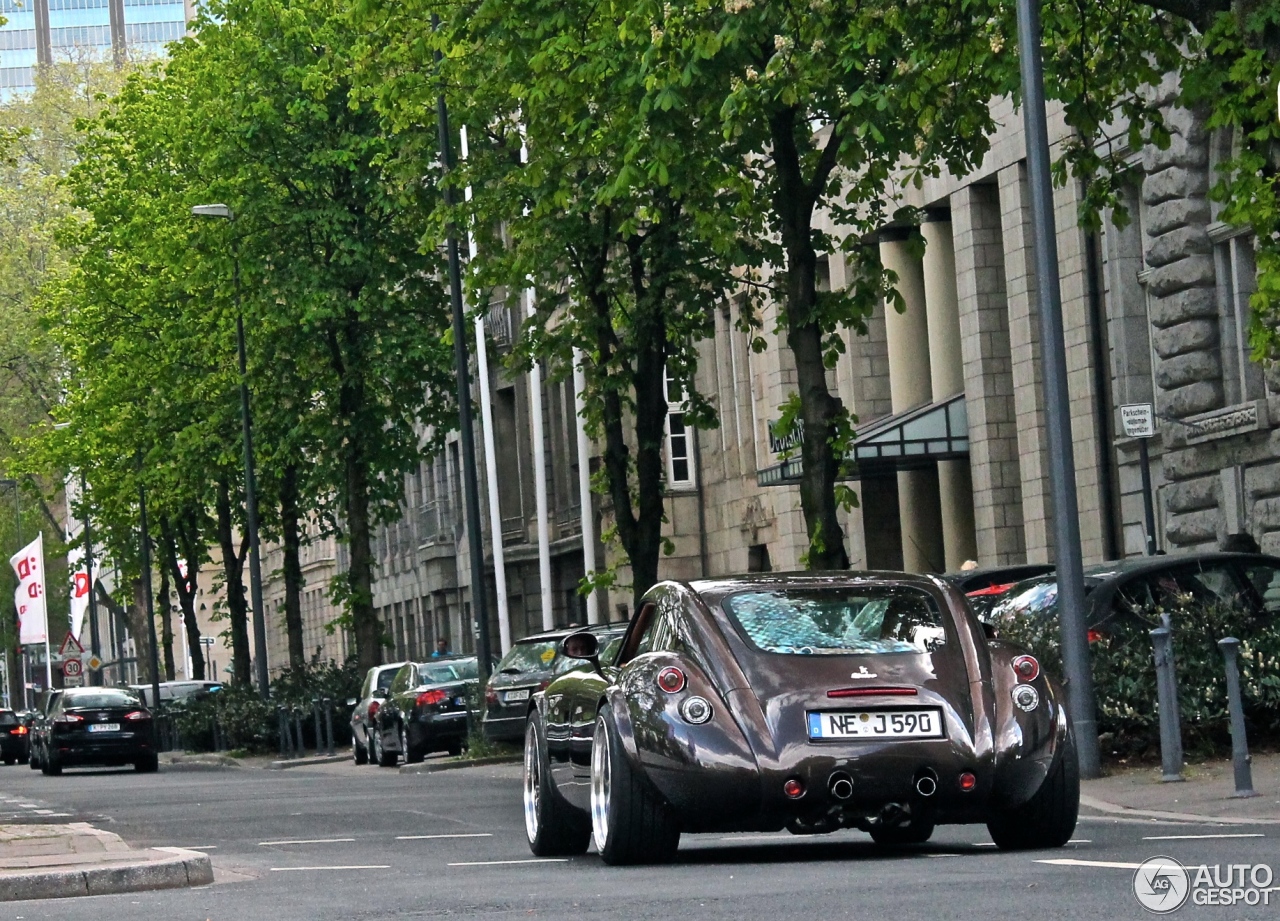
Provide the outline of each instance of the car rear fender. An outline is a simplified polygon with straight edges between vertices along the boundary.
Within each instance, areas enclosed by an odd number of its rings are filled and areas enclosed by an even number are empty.
[[[1033,797],[1054,767],[1064,748],[1069,728],[1062,687],[1042,669],[1035,679],[1027,681],[1020,678],[1010,664],[1016,657],[1027,654],[1025,650],[1011,643],[996,640],[989,643],[996,712],[995,795],[998,803],[1005,807],[1016,807]],[[1031,685],[1039,699],[1033,710],[1025,711],[1014,703],[1014,692],[1021,685]]]

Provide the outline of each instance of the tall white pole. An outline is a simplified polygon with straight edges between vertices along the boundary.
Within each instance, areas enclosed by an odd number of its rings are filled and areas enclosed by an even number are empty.
[[[573,374],[579,472],[579,482],[584,569],[588,577],[593,575],[596,567],[593,507],[589,467],[590,449],[585,426],[585,377],[582,367],[585,357],[581,350],[575,348]],[[600,616],[597,591],[593,590],[587,597],[588,624],[600,624]]]
[[[530,411],[532,431],[535,480],[535,494],[542,624],[544,630],[554,629],[554,617],[550,547],[550,536],[544,434],[544,422],[542,400],[542,378],[540,365],[535,358],[529,373]],[[536,322],[536,293],[532,284],[526,291],[526,303],[527,315],[531,322]],[[521,163],[527,162],[527,147],[522,144]]]
[[[505,574],[505,557],[502,539],[501,511],[499,501],[495,443],[487,359],[487,338],[482,314],[478,314],[475,320],[477,369],[481,393],[482,422],[492,549],[494,564],[501,652],[504,656],[511,646],[511,633]],[[469,154],[467,128],[463,125],[460,130],[460,149],[462,161],[466,161]],[[477,253],[474,232],[468,230],[469,260],[475,260]],[[472,188],[468,185],[463,193],[466,201],[472,201]]]

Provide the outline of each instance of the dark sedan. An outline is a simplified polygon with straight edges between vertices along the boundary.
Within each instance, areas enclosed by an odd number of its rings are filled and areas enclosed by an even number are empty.
[[[544,689],[557,674],[577,665],[576,660],[562,655],[559,642],[574,632],[575,628],[542,633],[517,641],[498,665],[486,686],[486,706],[482,723],[485,738],[491,741],[519,743],[523,739],[528,718],[533,706],[532,694]],[[599,637],[602,647],[621,637],[626,628],[625,622],[586,628]]]
[[[58,695],[45,715],[46,728],[42,738],[40,761],[43,773],[57,776],[67,766],[120,766],[132,764],[139,773],[155,772],[158,767],[151,712],[143,705],[141,698],[129,690],[87,687],[65,689]]]
[[[961,593],[938,578],[897,573],[822,573],[660,583],[647,592],[613,660],[601,661],[598,637],[583,631],[563,640],[564,653],[583,660],[583,666],[559,676],[540,695],[525,738],[524,820],[531,849],[537,856],[583,854],[592,840],[606,864],[657,862],[672,859],[683,832],[778,831],[813,834],[851,827],[867,831],[877,843],[897,846],[925,842],[938,824],[985,823],[1000,848],[1060,847],[1070,839],[1080,802],[1077,756],[1060,689],[1025,649],[987,637]]]
[[[434,659],[424,663],[406,663],[395,675],[386,698],[374,719],[371,756],[381,766],[394,766],[402,755],[407,763],[421,762],[428,753],[443,751],[455,756],[461,754],[469,731],[469,714],[473,707],[471,697],[476,691],[478,680],[478,663],[475,657]]]
[[[1253,616],[1273,617],[1280,613],[1280,558],[1258,554],[1208,552],[1136,558],[1087,566],[1084,571],[1086,618],[1091,640],[1096,640],[1122,626],[1146,630],[1159,625],[1158,611],[1194,604],[1228,603]],[[1021,620],[1045,622],[1058,619],[1058,588],[1055,574],[1049,574],[1019,583],[1007,591],[990,612],[989,620],[997,627]]]
[[[27,761],[29,749],[29,728],[23,721],[21,715],[11,710],[0,710],[0,758],[6,766]]]

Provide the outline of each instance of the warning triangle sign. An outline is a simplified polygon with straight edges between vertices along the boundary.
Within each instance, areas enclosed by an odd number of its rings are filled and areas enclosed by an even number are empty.
[[[66,657],[73,649],[75,655],[83,654],[85,648],[69,630],[59,649],[59,655]]]

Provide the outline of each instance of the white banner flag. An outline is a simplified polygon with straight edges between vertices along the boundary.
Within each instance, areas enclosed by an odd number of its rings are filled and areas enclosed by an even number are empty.
[[[100,566],[98,560],[94,560],[92,580],[84,563],[84,552],[82,547],[74,547],[68,555],[69,566],[72,576],[70,611],[71,617],[71,632],[74,637],[80,638],[89,604],[90,593],[100,574]]]
[[[15,592],[15,601],[20,625],[19,644],[24,645],[48,642],[45,591],[45,577],[42,534],[11,558],[10,562],[20,582]]]

